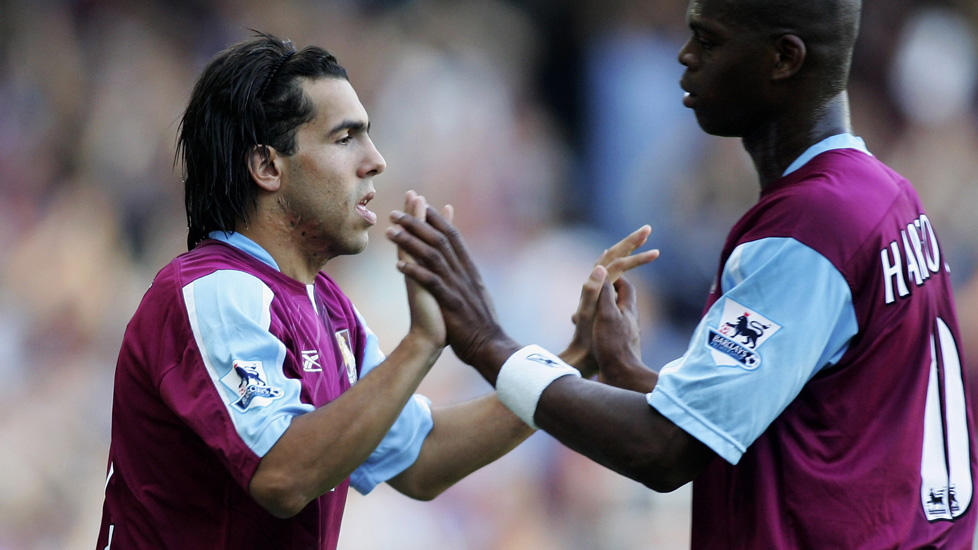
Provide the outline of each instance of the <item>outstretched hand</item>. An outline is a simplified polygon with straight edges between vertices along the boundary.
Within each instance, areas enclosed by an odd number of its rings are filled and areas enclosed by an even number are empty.
[[[447,340],[456,355],[463,361],[477,368],[490,383],[494,384],[499,367],[519,346],[506,335],[499,324],[491,301],[480,274],[470,257],[461,235],[449,220],[428,207],[423,217],[393,210],[389,218],[394,225],[386,231],[386,236],[415,261],[398,260],[397,268],[427,290],[439,303],[447,331]]]
[[[654,261],[659,255],[659,251],[655,249],[633,254],[636,249],[645,244],[651,232],[650,226],[644,225],[602,253],[588,279],[583,286],[578,308],[572,317],[575,327],[575,332],[569,347],[560,355],[564,360],[578,368],[584,377],[590,377],[597,373],[599,364],[595,357],[593,348],[594,320],[597,310],[599,296],[606,279],[611,286],[616,283],[625,271]],[[615,333],[605,333],[598,330],[603,338],[614,338],[620,336]]]

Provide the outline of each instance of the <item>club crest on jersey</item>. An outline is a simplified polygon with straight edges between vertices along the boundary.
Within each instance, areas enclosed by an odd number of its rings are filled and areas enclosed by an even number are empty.
[[[347,377],[351,386],[355,384],[357,380],[356,361],[352,348],[350,334],[348,328],[334,333],[338,345],[342,355]]]
[[[243,412],[254,406],[263,406],[284,395],[284,390],[267,384],[267,377],[261,361],[250,361],[234,360],[232,369],[221,379],[224,384],[236,390],[239,399],[232,404]]]
[[[758,313],[728,298],[725,300],[718,326],[709,328],[705,344],[709,349],[714,360],[718,366],[735,366],[750,370],[758,368],[761,362],[761,357],[757,350],[764,342],[779,330],[781,326]]]

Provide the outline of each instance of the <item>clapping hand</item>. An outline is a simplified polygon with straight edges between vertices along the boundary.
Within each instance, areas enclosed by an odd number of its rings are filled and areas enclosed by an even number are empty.
[[[624,273],[636,267],[647,264],[659,257],[658,249],[648,250],[633,254],[635,250],[645,244],[651,232],[650,226],[644,225],[602,253],[588,279],[583,286],[578,308],[572,317],[575,327],[575,332],[569,347],[560,355],[564,360],[578,368],[584,377],[590,377],[599,372],[598,363],[595,357],[593,335],[595,331],[594,321],[598,306],[599,298],[606,281],[611,285],[615,285]],[[615,334],[602,331],[602,338],[615,338]]]
[[[438,301],[447,331],[447,341],[459,359],[477,368],[490,383],[495,384],[498,368],[519,346],[506,335],[499,324],[489,295],[482,281],[481,275],[470,257],[461,235],[450,221],[451,210],[447,210],[444,217],[429,206],[423,216],[397,211],[391,213],[390,220],[394,225],[387,230],[387,237],[397,244],[400,250],[409,255],[414,261],[400,260],[397,265],[398,269],[422,286]]]

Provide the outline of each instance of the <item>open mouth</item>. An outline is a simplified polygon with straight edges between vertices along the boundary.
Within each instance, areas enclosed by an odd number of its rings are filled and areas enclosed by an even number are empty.
[[[371,225],[375,224],[377,220],[377,215],[368,209],[367,205],[374,196],[375,192],[370,192],[358,203],[356,208],[359,214]]]

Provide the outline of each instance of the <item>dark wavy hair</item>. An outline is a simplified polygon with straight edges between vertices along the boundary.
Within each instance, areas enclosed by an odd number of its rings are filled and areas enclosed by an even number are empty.
[[[257,202],[258,190],[248,170],[248,159],[257,146],[264,156],[269,146],[285,156],[296,153],[296,127],[315,118],[314,106],[305,95],[300,85],[302,79],[325,77],[348,79],[346,71],[329,52],[313,45],[297,52],[291,41],[256,31],[254,38],[233,45],[215,56],[200,75],[178,129],[176,160],[182,157],[186,212],[188,221],[188,249],[192,249],[213,230],[233,231],[237,220],[247,221]]]

